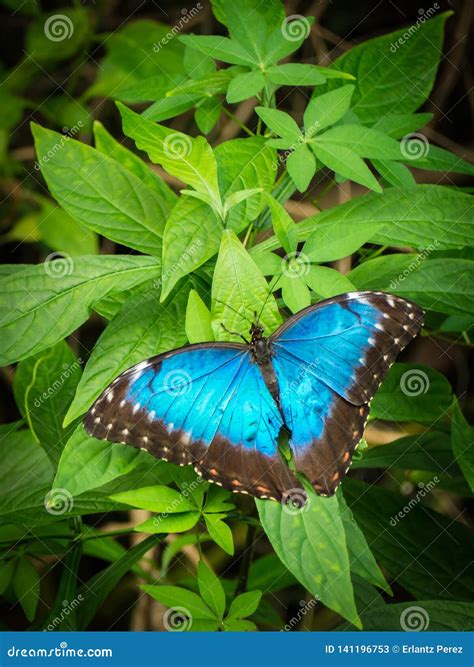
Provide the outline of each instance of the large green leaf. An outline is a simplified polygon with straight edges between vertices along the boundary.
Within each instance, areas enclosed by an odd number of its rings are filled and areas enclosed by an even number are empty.
[[[275,157],[275,151],[269,147],[261,137],[253,137],[245,139],[237,139],[221,143],[215,150],[218,169],[219,184],[223,199],[236,192],[251,188],[261,188],[265,192],[270,192],[273,186],[277,172]],[[229,212],[226,219],[226,226],[238,232],[249,222],[255,219],[265,204],[265,193],[261,195],[256,195],[234,206]]]
[[[401,603],[376,606],[361,614],[364,630],[369,631],[377,630],[386,632],[415,631],[427,630],[432,632],[449,631],[471,631],[474,624],[474,605],[469,603],[446,600],[420,600]]]
[[[427,98],[433,85],[441,53],[444,24],[450,13],[446,12],[428,21],[415,23],[414,27],[401,29],[366,41],[345,53],[335,61],[333,66],[356,77],[355,91],[352,100],[352,110],[362,122],[373,122],[387,114],[415,112]]]
[[[127,300],[121,310],[108,325],[99,338],[86,365],[73,402],[68,411],[65,423],[69,423],[84,413],[103,390],[109,384],[122,372],[147,358],[185,344],[184,320],[189,286],[183,285],[166,304],[159,304],[159,290],[152,288]],[[182,322],[182,327],[176,326],[176,322]]]
[[[350,565],[344,529],[337,498],[323,498],[311,492],[305,506],[299,510],[272,501],[262,500],[256,501],[262,525],[276,553],[287,568],[309,592],[319,599],[327,606],[360,627],[360,623],[355,605],[350,575]]]
[[[34,619],[39,598],[40,590],[40,578],[38,572],[30,560],[24,557],[18,560],[16,565],[12,583],[15,594],[20,603],[27,618],[30,622]]]
[[[155,188],[150,188],[138,177],[119,163],[98,150],[79,142],[33,124],[32,128],[40,168],[52,194],[66,211],[85,226],[117,242],[143,252],[161,256],[161,240],[169,205]]]
[[[278,327],[281,321],[277,306],[273,296],[269,295],[266,281],[255,263],[234,233],[226,230],[223,235],[213,279],[212,296],[212,324],[216,340],[235,340],[235,336],[224,329],[222,324],[230,331],[248,335],[250,324],[255,319],[255,311],[258,315],[262,309],[260,321],[268,334]]]
[[[172,514],[191,511],[195,511],[196,507],[177,490],[165,486],[142,487],[134,490],[119,493],[112,496],[113,500],[135,507],[165,514]]]
[[[370,221],[351,226],[341,224],[329,225],[320,225],[316,224],[314,230],[304,245],[302,252],[305,257],[312,262],[326,262],[340,259],[349,255],[357,250],[372,237],[381,224]]]
[[[343,484],[345,497],[374,554],[379,562],[396,582],[417,599],[437,599],[471,601],[474,588],[474,576],[470,568],[474,546],[471,531],[460,523],[426,508],[422,503],[432,486],[421,487],[411,499],[387,490],[347,478]],[[430,483],[436,488],[436,475]]]
[[[126,289],[159,275],[160,263],[158,259],[140,256],[87,256],[61,263],[57,272],[53,263],[28,266],[21,271],[1,279],[0,316],[1,325],[0,366],[25,358],[50,347],[71,333],[87,319],[93,303],[114,290]]]
[[[219,579],[209,567],[201,560],[198,564],[198,581],[200,594],[205,603],[212,609],[216,617],[221,618],[223,617],[225,611],[226,599],[223,587]]]
[[[400,363],[396,363],[392,367],[383,383],[371,402],[371,417],[385,420],[402,421],[416,421],[424,423],[435,422],[446,416],[450,408],[452,400],[452,390],[447,378],[428,366]]]
[[[193,197],[181,196],[168,219],[165,229],[163,240],[163,264],[161,301],[165,300],[173,288],[182,277],[190,273],[203,264],[217,253],[223,229],[222,223],[208,204]]]
[[[192,624],[195,619],[207,619],[211,620],[215,618],[214,613],[197,594],[180,587],[170,586],[160,586],[144,585],[140,587],[151,596],[171,609],[180,610],[183,614],[187,611],[187,615],[191,620],[189,629],[192,629]]]
[[[342,118],[349,109],[354,89],[354,85],[346,85],[313,98],[308,104],[304,113],[304,122],[306,133],[310,135],[315,133],[333,124]]]
[[[123,122],[124,132],[135,141],[137,147],[147,152],[152,162],[161,164],[165,170],[185,183],[190,185],[198,192],[207,197],[209,203],[213,203],[217,206],[220,200],[217,178],[217,166],[215,157],[211,147],[203,137],[193,138],[181,132],[176,131],[145,119],[122,105],[119,106]]]
[[[81,364],[65,341],[62,341],[53,347],[22,361],[17,367],[13,386],[15,398],[21,414],[27,419],[35,439],[42,445],[53,464],[57,464],[62,450],[72,432],[72,428],[63,428],[62,422],[74,394],[81,375]]]

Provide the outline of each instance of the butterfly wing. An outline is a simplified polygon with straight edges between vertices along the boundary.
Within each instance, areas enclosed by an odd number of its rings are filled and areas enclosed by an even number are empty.
[[[362,436],[368,413],[369,403],[397,355],[419,331],[422,325],[423,313],[418,306],[401,298],[380,292],[356,292],[340,295],[304,309],[285,322],[270,338],[274,355],[272,360],[280,391],[280,400],[285,422],[291,432],[290,441],[297,469],[305,473],[317,492],[322,495],[332,495],[349,468],[354,449]]]
[[[86,415],[84,423],[87,432],[94,437],[127,444],[146,450],[156,457],[181,465],[192,464],[203,477],[233,491],[247,493],[258,497],[280,499],[285,490],[301,487],[278,454],[277,443],[283,420],[275,402],[266,386],[257,364],[252,363],[246,346],[229,343],[208,343],[188,346],[150,359],[135,366],[120,375],[100,396]]]

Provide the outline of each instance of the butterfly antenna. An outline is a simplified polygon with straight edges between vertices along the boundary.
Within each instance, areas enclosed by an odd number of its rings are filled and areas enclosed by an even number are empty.
[[[219,303],[230,309],[240,317],[241,317],[247,321],[250,326],[252,322],[245,314],[231,306],[231,305],[224,302],[220,300],[216,300],[216,303]]]
[[[268,301],[270,297],[275,290],[278,283],[283,274],[283,272],[274,277],[270,283],[268,292],[264,301],[261,309],[257,317],[256,322],[257,326],[259,324],[261,316]]]

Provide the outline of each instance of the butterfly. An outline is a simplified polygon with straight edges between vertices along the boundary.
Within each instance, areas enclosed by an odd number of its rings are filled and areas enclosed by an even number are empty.
[[[119,375],[101,394],[84,418],[85,430],[93,437],[144,449],[157,458],[181,465],[192,464],[199,475],[229,490],[284,502],[289,494],[304,493],[302,484],[280,454],[280,438],[286,434],[296,470],[303,473],[319,495],[332,496],[349,469],[354,451],[363,434],[369,411],[369,403],[399,352],[418,334],[423,322],[423,311],[414,303],[383,292],[363,291],[342,294],[310,306],[293,315],[271,335],[265,338],[263,327],[256,321],[250,328],[250,340],[244,342],[214,342],[191,344],[151,358],[136,365]]]

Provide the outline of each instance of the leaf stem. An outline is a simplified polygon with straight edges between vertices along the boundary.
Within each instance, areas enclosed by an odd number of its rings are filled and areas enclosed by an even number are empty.
[[[236,589],[235,596],[245,592],[247,585],[248,575],[253,556],[257,526],[253,525],[248,525],[247,531],[246,542],[243,555]]]

